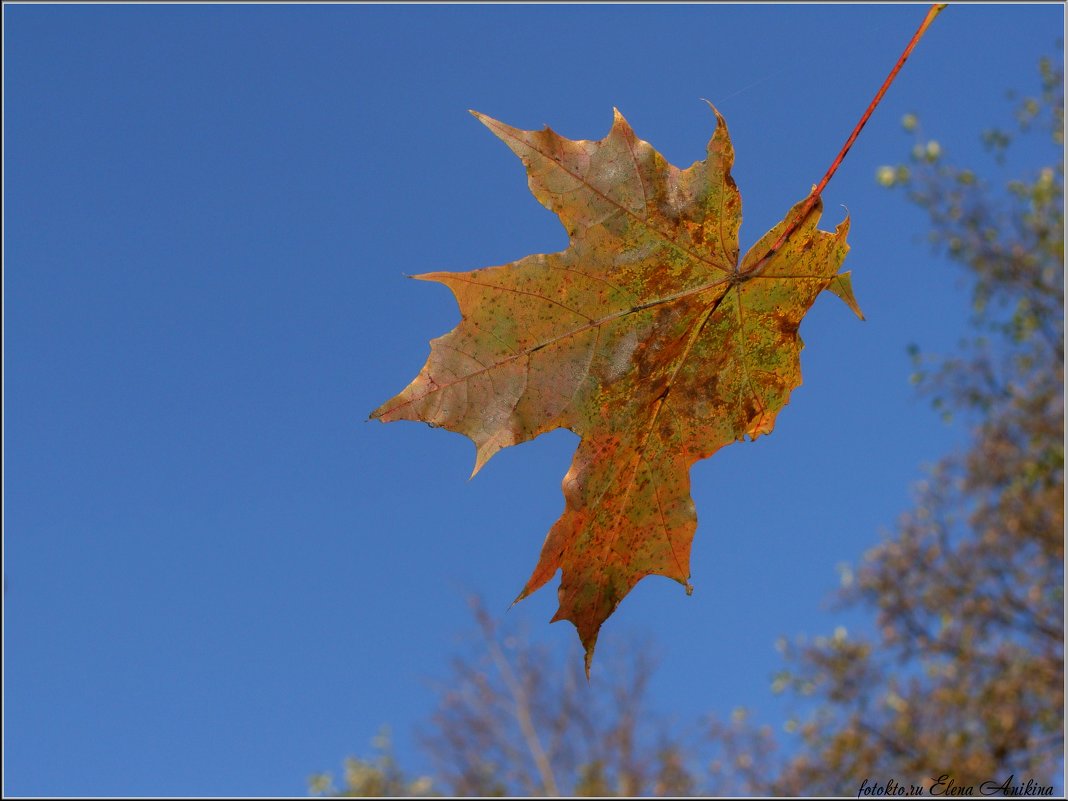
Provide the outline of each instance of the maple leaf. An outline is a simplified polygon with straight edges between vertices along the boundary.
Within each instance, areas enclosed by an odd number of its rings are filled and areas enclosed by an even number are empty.
[[[799,322],[823,289],[838,295],[860,316],[847,273],[837,273],[847,251],[848,217],[832,233],[818,230],[820,203],[810,195],[739,260],[740,194],[730,175],[734,151],[723,119],[713,107],[718,122],[704,159],[681,171],[635,134],[618,110],[606,139],[574,142],[550,130],[523,131],[472,112],[525,163],[533,195],[562,220],[571,242],[567,250],[464,273],[436,272],[414,277],[444,284],[454,291],[463,319],[453,331],[433,341],[427,364],[406,389],[371,413],[380,421],[419,420],[469,436],[477,446],[476,473],[496,451],[563,426],[582,437],[563,483],[565,510],[548,534],[537,566],[516,601],[528,596],[562,571],[556,619],[574,623],[586,652],[587,674],[600,627],[642,577],[659,573],[690,588],[690,552],[697,519],[689,488],[689,467],[729,443],[771,432],[777,415],[801,381]]]

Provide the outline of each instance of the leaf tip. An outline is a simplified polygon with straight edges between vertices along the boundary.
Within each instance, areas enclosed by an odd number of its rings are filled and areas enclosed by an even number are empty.
[[[849,232],[851,224],[851,219],[848,208],[843,203],[841,205],[845,212],[845,214],[842,220],[836,227],[835,234],[839,239],[844,240],[847,236]]]
[[[427,273],[406,275],[406,277],[413,280],[426,281],[433,281],[441,283],[446,283],[446,279],[449,273],[440,271]]]
[[[580,637],[584,651],[584,668],[587,682],[590,681],[591,670],[595,648],[597,640],[597,630],[592,635],[584,636],[580,633]]]
[[[717,122],[717,128],[721,125],[725,124],[725,121],[722,115],[717,108],[711,101],[706,98],[701,97],[701,100],[707,104],[712,111],[716,118]]]
[[[475,440],[476,450],[476,457],[475,464],[469,479],[473,479],[476,475],[490,459],[494,455],[503,448],[515,443],[513,439],[503,432],[499,432],[487,439]]]
[[[468,481],[473,480],[480,471],[488,459],[488,457],[482,459],[481,452],[476,457],[476,461],[468,478]]]
[[[866,319],[855,298],[852,287],[851,278],[851,271],[847,271],[835,275],[826,288],[841,299],[854,313],[862,322]]]
[[[601,623],[596,623],[592,627],[585,624],[581,625],[575,618],[563,615],[559,609],[551,622],[566,619],[571,621],[575,626],[578,632],[580,641],[584,650],[584,664],[587,681],[590,681],[590,672]]]
[[[373,420],[381,420],[382,415],[386,412],[385,407],[386,403],[384,403],[377,407],[370,412],[365,422],[369,422]]]
[[[500,136],[496,129],[496,126],[501,126],[500,122],[492,118],[473,109],[468,109],[469,113],[473,115],[476,119],[496,134]]]
[[[617,107],[613,107],[613,120],[611,128],[612,132],[619,130],[625,135],[629,135],[633,136],[633,130],[624,116]]]

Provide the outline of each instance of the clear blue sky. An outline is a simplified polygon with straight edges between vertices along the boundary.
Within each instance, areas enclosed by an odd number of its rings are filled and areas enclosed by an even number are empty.
[[[471,590],[555,649],[571,649],[577,637],[568,623],[547,625],[557,599],[549,587],[506,614],[563,503],[559,487],[576,441],[564,431],[501,453],[470,483],[474,447],[464,437],[420,425],[365,423],[367,412],[402,388],[424,362],[429,340],[454,326],[458,312],[446,288],[404,280],[404,273],[472,269],[566,246],[561,224],[529,194],[521,163],[466,111],[472,107],[520,128],[552,127],[570,138],[601,138],[617,105],[638,133],[680,167],[702,157],[714,123],[702,97],[721,108],[735,143],[746,248],[818,180],[925,12],[925,6],[4,6],[4,21],[5,793],[16,795],[303,794],[307,775],[365,751],[381,724],[392,725],[402,762],[422,765],[410,728],[428,713],[458,634],[470,627],[463,594]],[[643,633],[660,644],[654,703],[678,720],[748,704],[773,723],[780,710],[769,693],[777,636],[828,632],[843,619],[823,607],[840,562],[856,560],[904,510],[921,467],[964,439],[912,395],[906,345],[950,351],[962,334],[967,302],[953,271],[923,244],[924,215],[874,182],[877,166],[904,160],[912,143],[899,122],[910,111],[953,160],[984,166],[979,131],[1009,120],[1005,89],[1034,89],[1039,55],[1059,57],[1060,5],[951,6],[932,26],[825,193],[827,228],[850,209],[853,281],[867,323],[826,295],[802,324],[804,380],[769,438],[728,448],[692,471],[700,523],[693,550],[693,597],[668,579],[645,579],[607,624],[598,657],[608,659],[613,634]]]

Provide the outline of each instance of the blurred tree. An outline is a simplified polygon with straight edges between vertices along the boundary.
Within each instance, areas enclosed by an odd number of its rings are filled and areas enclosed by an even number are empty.
[[[843,570],[840,605],[875,611],[877,632],[872,638],[851,638],[843,628],[809,643],[783,644],[789,668],[775,678],[774,691],[792,690],[803,712],[784,724],[799,740],[779,750],[768,727],[754,727],[741,708],[726,723],[714,718],[700,730],[672,731],[649,712],[645,695],[651,671],[647,647],[630,648],[631,661],[605,671],[615,682],[587,685],[573,653],[563,662],[498,629],[480,606],[473,606],[482,636],[475,656],[457,659],[423,743],[437,766],[435,778],[405,779],[383,739],[374,760],[347,760],[345,786],[338,790],[327,775],[312,778],[312,792],[334,795],[714,795],[855,795],[863,780],[930,786],[945,774],[959,787],[1009,779],[1052,785],[1063,760],[1063,78],[1049,60],[1041,61],[1041,94],[1018,102],[1017,129],[1052,143],[1048,165],[998,191],[974,172],[947,163],[937,142],[918,140],[909,164],[880,168],[877,178],[885,186],[901,189],[931,216],[931,241],[962,267],[972,290],[973,334],[956,356],[930,359],[915,351],[914,381],[944,416],[959,416],[973,427],[968,449],[939,462],[917,489],[916,507],[901,519],[894,534],[866,555],[860,568]],[[1016,135],[997,129],[982,137],[1001,163]],[[903,127],[918,136],[918,121],[909,115]]]
[[[450,676],[440,689],[440,703],[422,740],[436,767],[434,780],[408,781],[397,771],[385,741],[379,742],[380,756],[372,760],[347,760],[344,789],[337,790],[328,774],[312,777],[312,792],[330,795],[423,795],[435,792],[456,796],[554,795],[600,796],[690,795],[696,784],[678,736],[668,737],[666,726],[647,708],[647,684],[653,669],[646,647],[623,648],[626,659],[605,666],[610,680],[588,684],[581,667],[583,660],[577,650],[555,658],[545,649],[533,646],[525,636],[500,629],[478,600],[471,601],[480,636],[471,654],[454,659]]]
[[[640,795],[654,792],[675,794],[687,791],[692,781],[682,766],[683,756],[677,742],[669,741],[647,707],[647,684],[654,667],[644,647],[625,648],[626,661],[613,663],[606,672],[612,679],[588,684],[579,666],[583,663],[577,653],[569,653],[565,660],[555,659],[545,650],[531,647],[525,637],[499,632],[492,618],[477,601],[472,607],[483,638],[475,659],[454,661],[452,678],[442,692],[439,707],[433,718],[433,731],[423,742],[436,763],[441,780],[453,795]]]
[[[313,775],[309,780],[309,789],[313,795],[352,797],[417,797],[433,795],[433,781],[428,777],[406,778],[393,756],[390,732],[385,728],[372,742],[377,754],[373,759],[346,758],[344,765],[344,787],[340,789],[335,786],[332,775],[325,773]]]
[[[968,449],[939,463],[918,487],[916,507],[901,519],[893,536],[867,554],[860,569],[844,571],[841,603],[875,610],[878,633],[873,640],[837,636],[791,647],[793,667],[776,681],[816,700],[815,708],[799,728],[803,750],[766,789],[787,794],[854,793],[864,778],[930,785],[945,773],[960,787],[1011,777],[1053,785],[1063,758],[1063,73],[1046,58],[1041,61],[1041,94],[1018,103],[1018,131],[1041,136],[1050,147],[1047,165],[998,193],[971,170],[947,164],[936,141],[917,142],[909,165],[881,168],[878,178],[884,185],[900,188],[931,216],[931,241],[962,267],[972,288],[974,332],[957,356],[926,360],[914,349],[915,382],[945,416],[963,416],[974,428]],[[983,137],[1002,163],[1015,135],[997,129]],[[918,121],[909,115],[904,128],[918,134]]]

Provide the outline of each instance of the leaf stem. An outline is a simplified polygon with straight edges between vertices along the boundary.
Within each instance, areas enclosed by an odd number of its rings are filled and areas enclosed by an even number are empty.
[[[935,18],[948,4],[944,3],[935,3],[929,8],[926,16],[916,31],[830,166],[818,184],[813,188],[796,215],[763,257],[744,273],[746,278],[752,277],[762,271],[766,264],[781,248],[788,238],[792,235],[808,216],[820,200],[821,193],[837,170],[868,120],[925,32]]]

